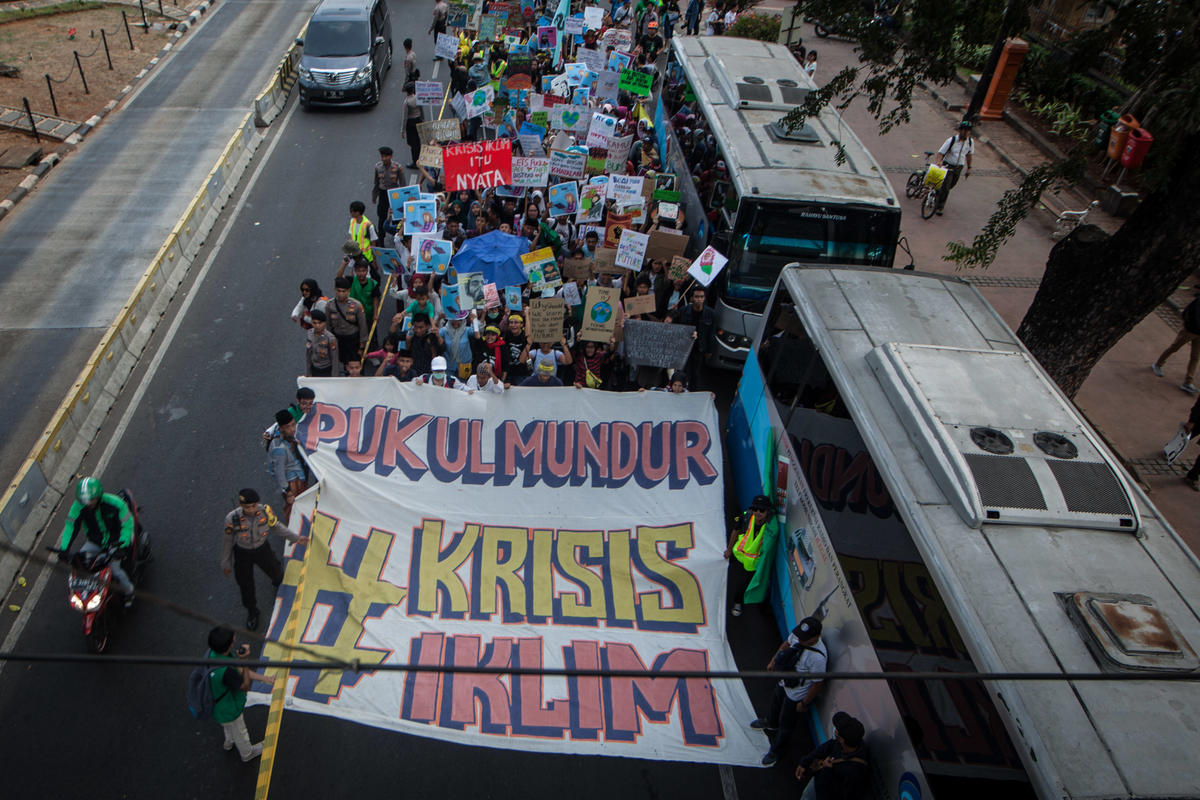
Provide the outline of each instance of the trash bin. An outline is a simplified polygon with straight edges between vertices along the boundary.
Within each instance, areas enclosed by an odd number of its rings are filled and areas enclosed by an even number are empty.
[[[1138,121],[1129,114],[1122,115],[1111,130],[1106,154],[1109,159],[1116,160],[1120,157],[1129,135],[1129,131],[1140,127]]]
[[[1108,142],[1111,131],[1119,118],[1118,112],[1110,109],[1101,113],[1099,119],[1095,137],[1092,144],[1093,149],[1098,150],[1104,148]]]
[[[1122,167],[1136,169],[1140,167],[1153,140],[1153,136],[1143,128],[1137,128],[1130,131],[1120,159]]]

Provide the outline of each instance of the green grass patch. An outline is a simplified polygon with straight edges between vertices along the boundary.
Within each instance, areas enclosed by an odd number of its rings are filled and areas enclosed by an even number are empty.
[[[72,0],[68,2],[64,2],[37,8],[0,10],[0,24],[7,22],[38,17],[103,8],[107,4],[94,0]]]

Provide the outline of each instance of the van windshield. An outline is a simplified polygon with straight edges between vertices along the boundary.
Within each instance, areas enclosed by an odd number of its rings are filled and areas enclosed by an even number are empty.
[[[303,45],[305,54],[318,57],[341,57],[361,55],[370,51],[369,28],[366,20],[314,20],[310,23]]]

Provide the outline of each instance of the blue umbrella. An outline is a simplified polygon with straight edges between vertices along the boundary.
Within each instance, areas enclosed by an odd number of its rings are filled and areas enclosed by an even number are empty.
[[[523,284],[527,281],[520,256],[529,252],[529,241],[523,237],[494,231],[467,240],[452,258],[452,265],[458,273],[482,272],[486,282],[495,284],[498,288]]]

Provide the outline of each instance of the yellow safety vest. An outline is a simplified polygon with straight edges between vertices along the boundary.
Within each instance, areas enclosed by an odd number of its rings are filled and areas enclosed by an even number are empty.
[[[368,262],[373,262],[374,259],[370,241],[367,237],[367,232],[370,226],[370,222],[365,217],[356,224],[352,218],[350,225],[350,234],[352,239],[359,247]]]
[[[749,571],[755,571],[761,548],[765,524],[755,531],[755,517],[751,515],[746,529],[733,548],[733,553],[737,560]]]

